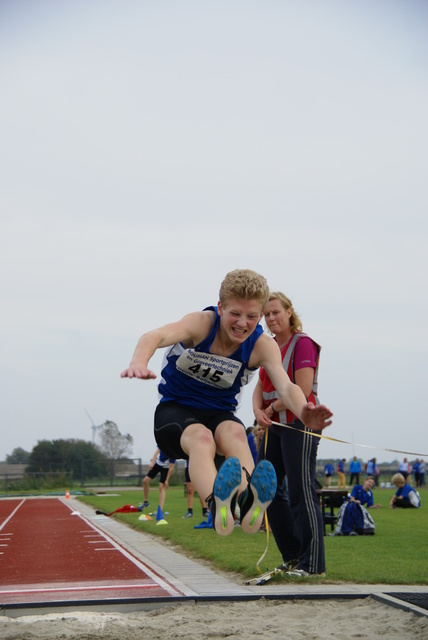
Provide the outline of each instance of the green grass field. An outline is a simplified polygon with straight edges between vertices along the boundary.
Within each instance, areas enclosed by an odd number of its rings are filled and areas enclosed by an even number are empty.
[[[383,508],[370,510],[376,525],[375,536],[341,537],[325,537],[327,573],[325,578],[310,578],[318,583],[349,582],[375,584],[410,584],[421,585],[428,584],[428,504],[425,499],[428,494],[426,489],[421,491],[422,508],[415,510],[389,509],[389,499],[394,493],[393,489],[374,489],[375,503],[381,503]],[[223,538],[212,529],[194,529],[194,525],[203,521],[199,500],[195,498],[193,519],[183,519],[187,506],[183,487],[172,487],[168,490],[165,506],[167,525],[157,526],[155,517],[152,521],[140,521],[137,514],[117,514],[113,516],[135,529],[161,537],[180,548],[186,555],[207,560],[219,569],[240,574],[244,580],[258,575],[257,564],[269,541],[267,555],[259,566],[262,572],[273,568],[282,562],[272,535],[260,532],[254,535],[246,535],[237,526],[230,536]],[[142,491],[128,490],[114,490],[115,495],[96,495],[82,496],[77,499],[109,513],[126,504],[138,505],[142,500]],[[154,487],[150,491],[150,508],[144,512],[156,512],[158,504],[158,490]],[[279,575],[274,580],[292,580],[289,576]]]

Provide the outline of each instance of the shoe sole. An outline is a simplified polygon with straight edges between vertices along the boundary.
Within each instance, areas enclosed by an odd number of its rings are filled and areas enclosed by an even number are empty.
[[[213,524],[217,533],[224,536],[228,535],[233,531],[235,522],[233,514],[231,510],[231,504],[238,491],[241,482],[242,474],[239,460],[234,457],[230,457],[224,462],[217,474],[214,484],[213,495],[215,503],[215,518]]]
[[[275,470],[272,464],[266,460],[262,460],[254,469],[248,489],[252,491],[253,497],[253,502],[249,510],[241,520],[241,526],[243,531],[247,533],[258,533],[262,523],[265,511],[272,501],[275,495],[277,487],[277,483]]]

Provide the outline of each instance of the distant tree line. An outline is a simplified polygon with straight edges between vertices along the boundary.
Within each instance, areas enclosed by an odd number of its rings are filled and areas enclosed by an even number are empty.
[[[7,455],[5,461],[8,464],[27,464],[30,456],[30,452],[26,451],[22,448],[18,447],[13,450],[11,454]]]
[[[119,460],[127,457],[132,454],[133,437],[129,434],[123,435],[116,424],[111,421],[106,421],[98,430],[100,445],[79,439],[40,440],[30,453],[21,448],[14,449],[10,455],[6,456],[6,464],[26,464],[26,473],[49,473],[62,472],[71,473],[77,478],[81,476],[83,464],[86,476],[93,477],[102,476],[113,460]]]

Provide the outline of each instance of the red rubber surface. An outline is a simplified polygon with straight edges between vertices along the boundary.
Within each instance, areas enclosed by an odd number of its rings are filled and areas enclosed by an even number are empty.
[[[92,523],[76,512],[60,499],[32,499],[0,500],[0,605],[23,603],[43,603],[47,602],[166,597],[183,595],[101,531]]]

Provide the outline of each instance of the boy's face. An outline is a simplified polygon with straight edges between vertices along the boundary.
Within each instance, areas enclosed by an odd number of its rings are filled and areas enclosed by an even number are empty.
[[[218,304],[218,312],[221,317],[222,327],[232,341],[243,342],[253,333],[262,315],[262,303],[258,300],[245,300],[234,298],[230,298],[223,306],[220,301]]]

